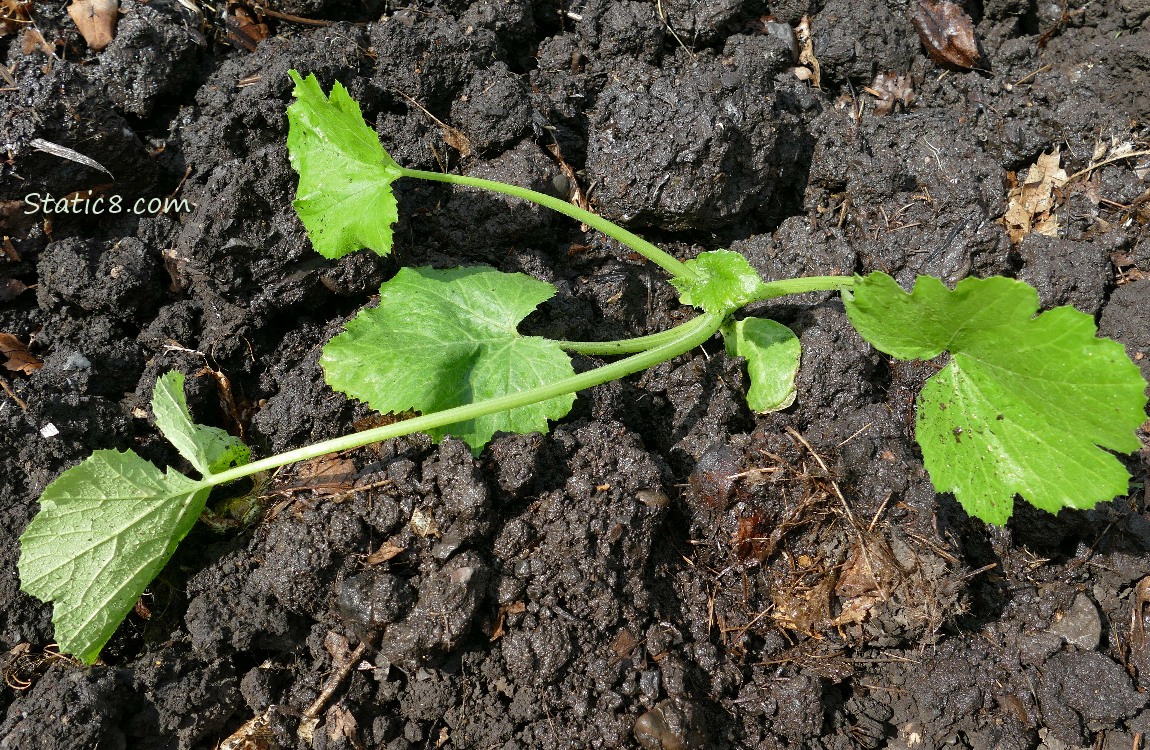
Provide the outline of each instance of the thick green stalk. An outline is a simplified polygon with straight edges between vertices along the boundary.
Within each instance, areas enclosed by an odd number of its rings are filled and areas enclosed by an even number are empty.
[[[695,324],[697,318],[665,331],[650,335],[620,340],[597,342],[571,341],[561,340],[555,342],[563,349],[577,354],[607,356],[612,355],[636,353],[646,351],[674,340],[683,335],[684,328]]]
[[[687,352],[706,341],[718,330],[723,321],[720,315],[706,313],[673,330],[680,334],[666,343],[610,364],[547,385],[475,404],[469,404],[321,442],[273,456],[222,472],[204,480],[206,484],[217,485],[290,464],[340,451],[349,450],[385,440],[452,424],[542,401],[602,384],[643,370]]]
[[[848,290],[854,286],[855,276],[842,276],[818,276],[787,279],[763,283],[756,291],[752,298],[748,300],[746,304],[790,295],[816,291],[839,291]]]
[[[501,193],[527,200],[546,207],[580,221],[617,240],[655,263],[677,278],[695,278],[695,273],[683,263],[651,243],[599,216],[558,198],[510,184],[467,176],[410,169],[400,167],[403,176],[467,186]]]

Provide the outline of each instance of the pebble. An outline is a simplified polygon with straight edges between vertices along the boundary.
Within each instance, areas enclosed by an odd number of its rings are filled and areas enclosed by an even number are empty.
[[[646,506],[653,508],[666,508],[669,504],[669,499],[666,494],[661,491],[652,489],[641,489],[636,494],[636,499]]]
[[[1040,743],[1037,750],[1089,750],[1089,748],[1066,743],[1059,739],[1045,727],[1041,727],[1038,732]]]
[[[1087,651],[1094,651],[1100,646],[1102,634],[1102,618],[1097,606],[1085,593],[1078,593],[1070,605],[1050,627],[1050,632],[1061,637],[1067,642]]]
[[[695,704],[689,701],[678,699],[667,699],[660,702],[636,720],[633,730],[634,738],[644,750],[702,750],[706,745],[706,737],[699,726],[701,713]]]

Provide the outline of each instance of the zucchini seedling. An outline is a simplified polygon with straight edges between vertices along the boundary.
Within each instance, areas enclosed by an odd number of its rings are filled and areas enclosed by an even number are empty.
[[[936,490],[952,493],[969,513],[995,525],[1008,521],[1016,495],[1052,514],[1063,508],[1087,508],[1126,492],[1130,476],[1114,453],[1139,449],[1135,431],[1145,418],[1146,383],[1119,343],[1098,337],[1091,317],[1066,306],[1039,314],[1035,289],[1006,278],[964,279],[951,291],[936,278],[921,276],[908,294],[888,275],[810,277],[764,282],[741,254],[717,249],[684,263],[623,228],[557,198],[489,180],[402,168],[387,154],[345,88],[336,82],[328,98],[314,78],[293,73],[295,102],[289,109],[289,160],[300,176],[295,207],[316,250],[331,259],[365,248],[389,254],[398,208],[390,186],[397,179],[425,179],[504,193],[552,208],[609,235],[666,270],[684,305],[698,308],[698,316],[659,334],[612,342],[557,341],[519,334],[516,324],[556,291],[553,286],[521,274],[480,267],[446,269],[404,268],[381,286],[379,305],[363,310],[324,347],[321,363],[329,385],[381,412],[418,412],[420,416],[252,461],[247,447],[221,430],[193,423],[185,402],[182,375],[172,372],[158,378],[152,404],[158,428],[200,477],[158,468],[130,451],[99,450],[52,482],[40,497],[40,510],[21,538],[20,574],[23,590],[54,605],[53,620],[60,649],[90,664],[199,517],[212,488],[285,465],[416,432],[460,437],[478,452],[498,431],[542,432],[569,412],[577,392],[681,356],[721,332],[729,353],[746,359],[750,382],[748,405],[759,413],[785,408],[794,401],[800,342],[786,326],[760,317],[731,318],[745,305],[782,296],[820,290],[840,291],[850,322],[873,347],[895,358],[927,360],[949,352],[947,365],[927,381],[917,399],[916,438]],[[625,357],[576,375],[568,353]]]

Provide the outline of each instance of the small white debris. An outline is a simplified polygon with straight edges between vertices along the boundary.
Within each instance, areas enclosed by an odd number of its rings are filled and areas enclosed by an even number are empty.
[[[67,147],[39,138],[35,138],[28,143],[34,149],[102,171],[114,180],[114,176],[101,164],[95,160]]]
[[[86,370],[92,367],[91,361],[84,356],[81,352],[76,351],[71,353],[63,365],[64,369],[75,370]]]
[[[413,532],[417,535],[424,538],[431,536],[439,536],[439,531],[433,515],[429,512],[417,508],[413,510],[410,522],[410,526]]]
[[[40,429],[40,433],[43,438],[51,438],[59,435],[59,429],[52,423],[47,423]]]

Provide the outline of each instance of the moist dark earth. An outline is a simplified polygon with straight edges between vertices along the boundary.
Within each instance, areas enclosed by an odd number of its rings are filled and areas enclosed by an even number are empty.
[[[716,340],[643,374],[581,393],[573,411],[546,435],[500,435],[477,458],[459,441],[407,437],[280,472],[252,488],[262,505],[227,528],[199,524],[91,668],[54,651],[50,607],[18,590],[18,541],[46,484],[96,449],[133,449],[151,461],[187,469],[150,422],[149,395],[160,373],[181,370],[196,419],[240,434],[260,456],[379,424],[379,416],[327,388],[317,362],[320,348],[402,266],[489,265],[553,282],[559,293],[526,321],[525,331],[567,340],[606,340],[659,332],[688,318],[659,268],[566,218],[507,198],[431,183],[396,183],[401,213],[392,257],[360,252],[332,262],[315,255],[292,207],[296,183],[285,149],[291,68],[346,84],[389,151],[404,166],[494,178],[565,197],[588,196],[592,207],[685,259],[718,247],[740,250],[766,279],[885,270],[907,287],[915,277],[1015,276],[1037,286],[1044,308],[1071,303],[1088,314],[1150,372],[1150,156],[1150,116],[1150,4],[1144,0],[968,0],[983,59],[970,71],[933,63],[911,20],[918,3],[802,0],[370,2],[287,1],[270,7],[265,38],[237,20],[237,4],[123,0],[112,45],[92,52],[59,3],[36,2],[0,43],[7,74],[0,83],[0,328],[29,350],[0,371],[0,641],[4,645],[0,748],[799,748],[1139,748],[1149,732],[1150,448],[1127,457],[1131,494],[1089,510],[1047,515],[1020,502],[1006,528],[990,528],[932,489],[913,438],[915,394],[939,363],[898,363],[872,350],[850,329],[837,296],[816,293],[752,308],[792,327],[804,345],[796,404],[780,413],[756,416],[745,406],[746,368]],[[1006,231],[1011,192],[1041,155],[1057,152],[1069,181],[1053,190],[1044,234]],[[26,195],[89,195],[187,200],[167,213],[27,214]],[[103,165],[111,175],[35,147],[35,138],[72,149]],[[351,673],[312,705],[350,657]],[[899,94],[878,97],[886,72]]]

